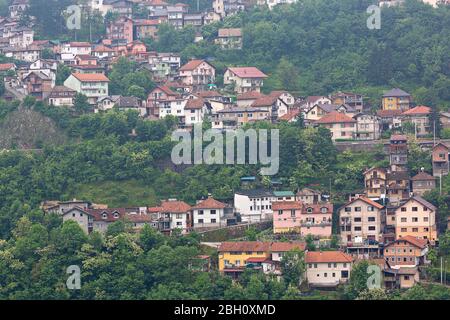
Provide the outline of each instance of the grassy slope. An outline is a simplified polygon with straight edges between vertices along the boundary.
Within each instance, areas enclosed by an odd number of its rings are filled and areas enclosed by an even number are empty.
[[[110,181],[92,184],[81,185],[79,186],[69,193],[69,198],[74,198],[92,201],[92,202],[97,203],[106,204],[110,207],[146,206],[152,206],[157,204],[157,199],[155,191],[152,186],[146,185],[142,182],[134,180],[129,180],[127,181],[114,182]]]

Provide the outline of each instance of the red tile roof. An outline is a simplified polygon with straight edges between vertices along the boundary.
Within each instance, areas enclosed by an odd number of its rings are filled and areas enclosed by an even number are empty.
[[[406,241],[417,247],[421,248],[422,249],[426,247],[429,241],[426,239],[419,239],[410,235],[406,235],[408,236],[404,236],[396,240],[395,242],[388,245],[386,246],[390,246],[400,241]]]
[[[302,202],[298,201],[278,201],[272,203],[272,209],[273,211],[282,210],[293,210],[297,209],[301,210],[303,205],[302,206]]]
[[[203,98],[218,97],[223,96],[219,92],[210,90],[212,91],[201,91],[194,93],[194,94]]]
[[[347,206],[359,200],[360,200],[376,208],[381,209],[384,207],[384,206],[368,198],[362,196],[357,198],[356,198],[344,205],[343,207]]]
[[[201,64],[204,62],[208,63],[210,65],[207,61],[203,60],[195,59],[190,61],[184,65],[178,70],[183,71],[191,71],[195,69]]]
[[[339,112],[333,111],[323,117],[315,122],[316,123],[320,124],[333,123],[354,123],[357,121],[344,114]]]
[[[297,249],[301,251],[305,251],[306,247],[306,243],[302,242],[273,242],[271,245],[271,251],[274,252],[285,252]]]
[[[433,176],[425,172],[421,172],[411,178],[411,180],[416,181],[430,180],[434,180],[437,179]]]
[[[426,106],[417,106],[413,108],[402,113],[402,115],[426,115],[430,114],[431,110],[431,108]]]
[[[306,253],[305,262],[308,263],[350,263],[354,260],[351,256],[344,253],[340,251],[323,251],[325,252],[319,251],[321,252],[308,252]]]
[[[73,47],[91,47],[91,43],[87,42],[70,42],[70,46]]]
[[[247,263],[260,263],[265,261],[269,259],[265,257],[251,257],[246,260]]]
[[[77,79],[80,81],[85,82],[109,82],[110,80],[103,74],[89,74],[73,73],[72,75]]]
[[[378,110],[377,113],[377,115],[383,118],[388,118],[396,116],[398,116],[403,112],[400,110]]]
[[[188,99],[188,100],[185,107],[186,110],[192,110],[199,109],[203,108],[204,104],[204,100],[201,98],[197,98],[199,99]]]
[[[209,197],[205,200],[203,200],[193,207],[191,208],[194,209],[223,209],[227,206],[225,204],[219,201],[218,201],[211,197]]]
[[[281,120],[290,121],[294,119],[300,114],[300,110],[296,109],[295,109],[280,117],[279,120]]]
[[[265,95],[261,93],[256,91],[251,91],[244,93],[240,94],[237,96],[237,100],[255,100],[264,96]]]
[[[241,37],[242,35],[242,29],[240,28],[220,28],[218,31],[218,37]]]
[[[15,64],[11,63],[3,63],[5,64],[0,64],[0,71],[5,71],[9,70],[13,68],[15,68]]]
[[[168,200],[170,201],[163,201],[161,204],[161,212],[166,213],[183,213],[187,212],[191,210],[191,206],[190,206],[186,203],[183,201],[174,201]]]
[[[228,69],[238,77],[243,78],[267,78],[267,75],[260,71],[258,68],[254,67],[229,67]]]

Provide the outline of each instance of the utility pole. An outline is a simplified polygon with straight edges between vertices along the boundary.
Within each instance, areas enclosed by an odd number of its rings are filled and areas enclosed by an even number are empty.
[[[433,123],[433,146],[437,145],[436,144],[436,120],[434,120]]]
[[[440,179],[440,195],[442,195],[442,171],[440,171],[440,177],[439,175]]]
[[[443,282],[443,259],[441,256],[440,266],[441,264],[440,269],[441,269],[440,271],[441,283],[442,286]]]

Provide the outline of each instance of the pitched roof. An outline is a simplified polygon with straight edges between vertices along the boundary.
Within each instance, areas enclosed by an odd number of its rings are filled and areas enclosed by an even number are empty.
[[[91,47],[91,43],[87,42],[71,42],[68,44],[72,47]]]
[[[222,209],[226,208],[226,205],[223,203],[214,199],[215,198],[209,197],[206,199],[201,201],[196,205],[191,209]]]
[[[241,190],[236,192],[236,194],[243,195],[247,196],[251,198],[266,197],[273,197],[273,192],[268,190],[260,189],[251,189],[247,190]]]
[[[333,204],[329,203],[319,203],[315,204],[308,204],[303,207],[303,209],[302,213],[307,214],[332,214],[333,212]],[[327,209],[323,212],[322,213],[322,209]],[[309,210],[312,209],[312,212]]]
[[[0,71],[6,71],[16,67],[15,64],[11,63],[2,63],[4,64],[0,64]]]
[[[407,141],[407,139],[408,139],[406,135],[395,134],[391,136],[390,141]]]
[[[395,242],[400,241],[406,241],[422,249],[423,248],[425,248],[429,242],[427,239],[421,239],[414,237],[410,235],[406,235],[396,240]]]
[[[204,104],[204,100],[201,98],[194,99],[196,98],[192,99],[188,99],[186,105],[185,104],[185,109],[190,110],[199,109],[203,108]]]
[[[434,211],[436,211],[436,207],[432,204],[420,196],[414,196],[408,200],[405,204],[408,202],[412,199],[413,199],[425,206]]]
[[[410,94],[398,88],[395,88],[389,91],[384,94],[383,93],[383,97],[405,97],[410,96]]]
[[[351,256],[344,253],[340,251],[323,251],[325,252],[319,251],[321,252],[307,252],[305,258],[305,262],[308,263],[350,263],[354,260]]]
[[[218,31],[218,37],[238,37],[242,36],[242,29],[240,28],[220,28]]]
[[[324,116],[320,119],[315,122],[321,124],[332,123],[353,123],[357,121],[352,118],[351,118],[344,114],[336,111],[334,111]]]
[[[433,180],[437,179],[433,176],[427,173],[422,171],[423,172],[418,173],[418,174],[411,178],[411,180],[416,181],[429,180]]]
[[[210,64],[208,65],[213,66],[206,61],[207,60],[199,59],[195,59],[188,62],[179,69],[181,71],[191,71],[195,69],[201,64],[204,62]]]
[[[259,251],[268,252],[270,249],[271,242],[247,241],[243,241],[241,242],[222,242],[222,243],[218,249],[219,252],[236,252],[255,251]]]
[[[359,200],[360,200],[370,205],[379,209],[382,209],[384,206],[368,198],[364,197],[359,197],[355,199],[354,199],[346,204],[344,207]]]
[[[195,95],[199,96],[203,98],[207,98],[223,96],[219,92],[211,90],[207,90],[209,91],[200,91],[195,93]]]
[[[282,210],[294,210],[298,209],[301,210],[303,206],[301,201],[278,201],[272,203],[272,209],[273,211]]]
[[[290,121],[294,119],[300,114],[300,110],[296,109],[289,111],[288,113],[280,117],[279,116],[279,120],[281,120]]]
[[[378,116],[384,118],[388,118],[398,116],[403,113],[402,112],[401,110],[378,110],[377,113]]]
[[[179,96],[179,94],[173,91],[166,85],[161,85],[163,86],[158,86],[154,89],[158,89],[158,88],[163,91],[163,92],[169,96]]]
[[[161,208],[161,212],[166,213],[183,213],[187,212],[191,210],[191,206],[190,206],[186,203],[183,201],[170,200],[168,201],[162,201],[160,206]]]
[[[272,242],[271,247],[271,251],[274,252],[285,252],[290,251],[296,249],[303,251],[306,249],[306,243],[302,242]]]
[[[243,78],[267,78],[267,75],[265,74],[257,68],[255,67],[229,67],[228,69],[238,77]]]
[[[98,221],[113,222],[118,220],[122,218],[126,215],[126,209],[124,208],[109,208],[107,209],[87,209],[86,211],[91,214],[94,218],[94,221]],[[105,214],[105,217],[102,216]]]
[[[417,106],[413,108],[402,113],[402,115],[426,115],[430,114],[431,110],[431,108],[426,106]]]
[[[255,100],[264,96],[265,95],[261,93],[256,91],[248,91],[248,92],[237,95],[237,100]]]
[[[271,106],[275,104],[278,99],[278,97],[269,95],[267,96],[263,96],[255,100],[251,105],[253,107],[262,107]]]
[[[110,80],[103,74],[86,74],[76,73],[72,73],[73,76],[80,81],[85,82],[109,82]]]

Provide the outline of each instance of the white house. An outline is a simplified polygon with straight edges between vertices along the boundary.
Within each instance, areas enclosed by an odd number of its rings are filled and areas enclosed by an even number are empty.
[[[341,283],[345,283],[349,280],[353,262],[352,257],[340,251],[308,252],[305,254],[306,271],[306,276],[309,285],[313,287],[335,287]]]
[[[105,75],[101,74],[88,74],[72,73],[69,77],[64,83],[65,86],[71,89],[83,94],[87,96],[90,104],[96,104],[98,100],[103,97],[108,96],[109,88],[109,79]]]
[[[66,64],[75,64],[75,57],[78,55],[91,55],[92,51],[92,45],[88,42],[69,42],[71,43],[66,43],[61,46],[61,60]]]
[[[216,200],[209,196],[206,200],[199,201],[192,209],[193,221],[193,225],[194,229],[196,228],[209,227],[219,227],[227,224],[224,220],[225,211],[226,205],[223,203]]]
[[[247,222],[254,222],[271,219],[273,214],[272,207],[272,202],[274,202],[276,198],[271,191],[261,190],[242,190],[234,194],[234,205],[236,212],[240,214],[242,221]]]

